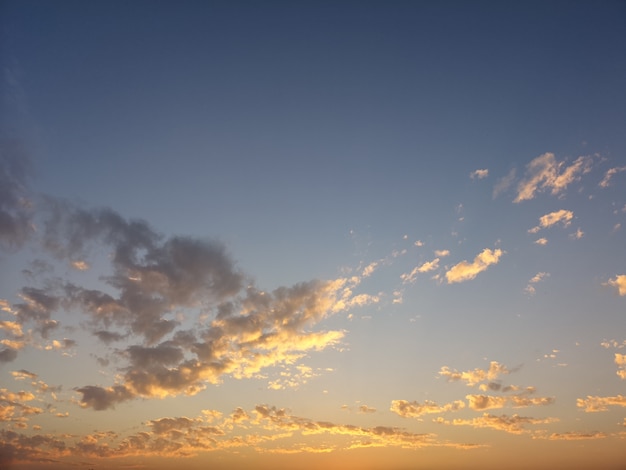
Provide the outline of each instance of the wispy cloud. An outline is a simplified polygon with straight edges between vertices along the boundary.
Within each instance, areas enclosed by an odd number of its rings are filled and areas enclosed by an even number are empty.
[[[417,418],[425,414],[434,414],[455,411],[465,408],[465,402],[458,400],[443,405],[439,405],[432,401],[427,400],[421,404],[416,401],[411,402],[404,400],[392,400],[390,410],[395,413],[404,418]]]
[[[516,176],[516,169],[513,167],[507,175],[497,180],[496,184],[494,186],[492,196],[494,200],[501,194],[507,191],[511,186],[515,180]]]
[[[490,265],[497,264],[504,251],[500,249],[493,250],[486,248],[474,258],[473,262],[470,263],[465,260],[455,265],[445,273],[446,278],[449,284],[467,281],[473,279],[479,274],[487,269]]]
[[[589,440],[602,439],[607,437],[607,434],[602,432],[593,432],[589,433],[579,432],[567,432],[563,433],[553,433],[547,436],[546,439],[551,440],[576,440],[574,441],[583,440]]]
[[[604,178],[600,181],[599,186],[603,188],[607,188],[610,184],[612,177],[619,173],[623,171],[626,171],[626,166],[622,167],[617,167],[609,169],[605,174]]]
[[[553,195],[557,195],[563,192],[568,185],[580,179],[581,175],[590,172],[592,166],[593,158],[589,156],[582,156],[577,158],[572,164],[568,166],[565,161],[557,161],[553,153],[547,152],[536,158],[527,165],[525,176],[519,183],[517,189],[518,193],[513,202],[519,203],[521,201],[533,199],[537,193],[545,190],[549,191]]]
[[[534,295],[536,291],[534,284],[536,284],[542,281],[551,274],[544,272],[539,272],[529,280],[528,284],[525,289],[526,292],[530,295]]]
[[[573,212],[568,210],[561,209],[544,215],[539,218],[539,225],[532,228],[527,231],[530,233],[537,233],[540,229],[548,228],[560,222],[565,227],[569,226],[574,216]]]

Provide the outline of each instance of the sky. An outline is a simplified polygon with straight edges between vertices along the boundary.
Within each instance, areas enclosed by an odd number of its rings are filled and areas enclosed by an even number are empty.
[[[622,1],[461,2],[279,1],[255,2],[3,0],[0,4],[0,463],[2,469],[246,469],[526,469],[622,469],[626,458],[626,4]]]

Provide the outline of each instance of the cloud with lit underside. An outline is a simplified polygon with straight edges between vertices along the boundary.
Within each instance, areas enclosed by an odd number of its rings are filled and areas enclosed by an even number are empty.
[[[316,374],[297,362],[311,352],[337,346],[345,334],[342,330],[318,330],[319,323],[329,316],[379,302],[379,295],[355,292],[362,279],[372,274],[379,263],[367,265],[360,276],[303,282],[266,292],[256,287],[250,277],[241,271],[221,244],[213,241],[182,236],[164,237],[143,220],[126,219],[111,209],[87,209],[49,197],[42,197],[37,208],[40,227],[35,234],[15,229],[20,220],[33,220],[18,204],[25,187],[17,175],[6,171],[7,163],[3,159],[1,178],[15,182],[2,188],[0,204],[11,226],[0,234],[7,244],[17,245],[32,238],[52,260],[68,262],[78,270],[92,266],[90,255],[104,247],[110,254],[105,277],[106,291],[83,287],[75,282],[55,278],[53,282],[44,280],[43,287],[25,286],[19,292],[20,302],[12,305],[2,300],[1,311],[12,316],[11,320],[0,319],[3,335],[0,362],[11,362],[26,345],[67,352],[77,344],[72,338],[50,338],[61,326],[57,313],[73,311],[83,316],[82,324],[109,349],[124,339],[128,344],[122,348],[111,349],[117,359],[126,362],[120,368],[117,380],[109,386],[89,385],[75,387],[83,407],[103,410],[136,398],[160,398],[179,395],[193,395],[228,376],[238,379],[260,377],[263,370],[279,366],[290,379],[270,381],[270,388],[297,387],[298,381],[307,381]],[[30,336],[26,338],[22,332],[27,328]]]
[[[427,400],[422,403],[415,401],[410,402],[405,400],[393,400],[391,403],[390,411],[404,418],[418,418],[425,414],[432,414],[443,413],[453,411],[457,411],[465,407],[465,402],[458,400],[443,405],[439,405],[433,401]]]
[[[446,377],[450,382],[461,381],[466,382],[466,385],[471,387],[488,380],[492,381],[496,379],[501,375],[506,375],[511,373],[518,369],[511,370],[496,361],[491,361],[488,369],[475,369],[467,371],[462,371],[452,370],[447,366],[440,367],[439,376]]]
[[[72,456],[99,460],[113,458],[136,457],[188,458],[204,453],[245,446],[259,453],[308,453],[329,452],[370,447],[395,447],[409,449],[428,447],[448,447],[460,449],[470,449],[482,446],[476,444],[458,443],[437,440],[437,435],[430,433],[412,433],[396,427],[384,426],[366,427],[322,421],[316,421],[290,414],[286,409],[267,405],[257,405],[250,412],[238,407],[227,417],[214,410],[203,410],[200,416],[194,418],[184,417],[165,417],[144,422],[142,429],[125,436],[109,431],[80,435],[66,434],[54,437],[43,434],[27,435],[7,430],[0,430],[1,445],[5,462],[18,461],[27,463]],[[318,439],[311,440],[311,436],[330,436],[331,440],[320,443]],[[272,430],[271,436],[263,433]],[[289,438],[289,443],[280,444]]]
[[[607,411],[609,406],[617,406],[626,407],[626,397],[621,395],[611,396],[606,397],[596,396],[588,396],[585,398],[578,398],[576,404],[578,408],[584,408],[584,412],[600,412]]]
[[[477,255],[471,263],[465,260],[455,265],[446,272],[445,274],[448,284],[464,282],[465,281],[472,280],[479,274],[484,271],[490,266],[498,263],[500,258],[505,252],[500,249],[492,250],[487,248]]]

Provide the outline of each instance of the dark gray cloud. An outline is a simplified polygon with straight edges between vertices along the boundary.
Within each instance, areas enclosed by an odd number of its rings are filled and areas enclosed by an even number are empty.
[[[16,359],[18,354],[17,350],[10,348],[6,348],[2,350],[0,350],[0,363],[10,362]]]
[[[103,410],[112,408],[117,404],[134,398],[134,396],[125,386],[115,386],[108,388],[104,388],[96,386],[85,386],[85,387],[75,389],[82,394],[81,405],[85,407],[90,407],[96,410]]]
[[[92,332],[101,341],[107,344],[117,341],[123,340],[127,336],[120,333],[102,330]]]

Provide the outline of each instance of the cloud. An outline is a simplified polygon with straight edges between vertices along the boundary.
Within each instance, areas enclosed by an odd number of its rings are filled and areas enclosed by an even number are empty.
[[[436,257],[433,261],[425,262],[421,265],[416,267],[411,272],[407,274],[403,274],[400,276],[404,283],[410,283],[415,282],[418,274],[427,272],[432,271],[439,268],[440,259]]]
[[[314,420],[293,415],[285,409],[267,405],[257,405],[250,412],[238,407],[227,417],[211,410],[205,410],[199,417],[164,417],[147,421],[132,434],[120,435],[111,431],[97,432],[81,435],[67,433],[54,437],[43,434],[24,434],[4,429],[0,431],[0,462],[27,464],[37,462],[55,462],[62,458],[101,459],[132,457],[150,458],[157,457],[182,459],[196,456],[201,453],[245,447],[258,453],[275,453],[279,454],[296,453],[306,454],[354,449],[358,448],[391,447],[414,449],[433,446],[466,449],[480,447],[475,444],[443,442],[437,441],[434,434],[409,432],[399,428],[388,426],[362,427],[353,425]]]
[[[570,234],[570,238],[573,239],[577,240],[582,238],[584,236],[584,232],[579,228],[574,233]]]
[[[455,419],[450,422],[440,421],[446,424],[450,424],[456,426],[471,426],[475,428],[489,428],[503,431],[514,434],[521,434],[528,431],[525,428],[526,425],[534,425],[551,423],[558,420],[555,418],[539,418],[525,417],[515,414],[511,416],[506,415],[496,416],[485,412],[481,417],[477,417],[472,419]]]
[[[580,440],[601,439],[606,438],[608,434],[601,432],[593,432],[589,433],[577,432],[566,432],[564,433],[554,433],[549,435],[546,439],[553,440]]]
[[[448,250],[435,250],[435,252],[434,252],[437,257],[445,257],[450,255],[450,251]]]
[[[541,155],[533,160],[527,165],[524,179],[521,180],[517,188],[517,195],[513,202],[518,203],[525,200],[530,200],[534,198],[537,193],[546,190],[550,191],[552,195],[557,195],[563,192],[568,185],[580,179],[580,175],[587,173],[591,170],[593,159],[589,156],[582,156],[577,158],[571,165],[567,166],[565,161],[558,162],[553,153],[548,152]]]
[[[626,275],[618,275],[613,279],[608,280],[608,285],[610,285],[614,287],[617,287],[619,296],[625,296],[626,294]]]
[[[621,349],[625,347],[626,347],[626,340],[622,341],[621,343],[613,339],[611,340],[604,340],[599,344],[603,347],[607,349],[612,347],[614,348]]]
[[[509,369],[505,366],[495,361],[491,361],[488,370],[478,369],[460,372],[456,370],[451,370],[448,366],[444,366],[439,370],[439,375],[443,377],[447,377],[448,381],[462,381],[466,382],[468,386],[473,386],[481,382],[488,380],[495,380],[499,375],[503,375],[509,374],[514,371]]]
[[[82,394],[81,402],[81,406],[85,408],[89,407],[95,410],[105,410],[114,407],[116,404],[124,402],[134,398],[133,393],[127,388],[119,385],[107,388],[96,386],[86,386],[75,390]]]
[[[520,394],[521,395],[503,396],[475,395],[467,395],[468,405],[470,409],[477,410],[481,410],[502,408],[509,405],[515,407],[542,406],[553,404],[556,400],[551,397],[530,397]]]
[[[319,351],[337,344],[345,336],[343,331],[307,331],[329,315],[376,301],[374,297],[352,292],[361,279],[357,278],[340,278],[332,281],[311,281],[277,289],[272,292],[261,291],[252,286],[247,287],[244,295],[231,298],[218,305],[216,317],[203,328],[193,332],[177,331],[170,340],[155,344],[129,346],[120,353],[128,362],[118,384],[107,388],[91,386],[77,389],[83,395],[81,405],[103,410],[136,397],[160,397],[196,394],[210,384],[218,383],[225,374],[239,379],[257,377],[264,368],[290,365],[311,351]],[[270,388],[294,388],[318,374],[301,363],[294,370],[284,369],[282,378],[269,381]],[[121,339],[117,335],[103,334],[100,330],[99,337],[107,339]],[[109,305],[107,299],[97,305]]]
[[[425,414],[429,414],[442,413],[452,411],[457,411],[465,407],[465,403],[461,400],[457,400],[453,402],[442,405],[438,405],[434,402],[427,400],[421,404],[416,401],[411,402],[404,400],[392,400],[390,410],[395,413],[404,418],[417,418]]]
[[[623,171],[626,171],[626,166],[622,167],[617,167],[609,169],[606,173],[603,179],[600,181],[599,186],[603,188],[607,188],[610,184],[610,180],[611,180],[613,176]]]
[[[584,412],[596,412],[607,411],[609,406],[619,406],[626,407],[626,397],[619,395],[615,396],[604,397],[596,396],[588,396],[584,399],[578,398],[576,403],[578,408],[584,408]]]
[[[375,413],[377,411],[376,408],[367,406],[368,405],[360,405],[358,409],[359,414],[360,413],[367,414]]]
[[[470,178],[473,179],[482,179],[487,177],[489,173],[489,169],[478,169],[470,173]]]
[[[543,228],[547,228],[552,226],[560,222],[565,227],[569,226],[574,215],[572,211],[562,209],[562,210],[552,212],[544,215],[539,218],[539,225],[528,230],[529,233],[536,233]]]
[[[621,379],[626,380],[626,355],[618,354],[620,353],[615,353],[614,363],[618,366],[618,369],[616,373]]]
[[[526,292],[530,295],[534,295],[536,291],[534,284],[536,284],[542,281],[551,274],[544,272],[538,272],[534,277],[530,279],[528,284],[525,289]]]
[[[549,241],[545,238],[538,238],[534,243],[542,246],[547,244],[548,242]]]
[[[470,263],[465,260],[457,264],[445,273],[446,278],[449,284],[461,282],[474,279],[478,274],[486,270],[490,265],[497,264],[500,258],[504,252],[500,249],[493,250],[486,248],[474,258],[473,262]]]

